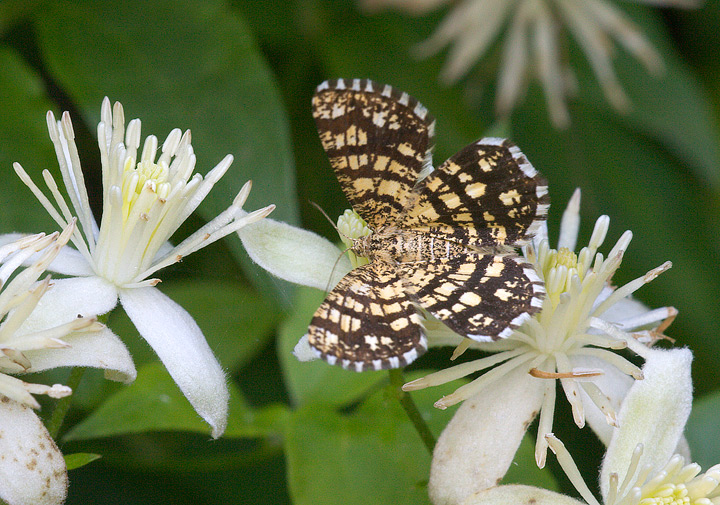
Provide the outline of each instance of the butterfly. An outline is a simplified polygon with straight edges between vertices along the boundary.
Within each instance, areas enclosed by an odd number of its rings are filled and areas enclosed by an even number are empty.
[[[529,242],[546,218],[549,205],[547,184],[516,146],[504,139],[486,138],[467,146],[434,170],[431,163],[435,122],[426,108],[406,93],[363,79],[325,81],[318,86],[312,100],[312,110],[321,141],[343,191],[355,211],[365,220],[372,233],[353,242],[352,251],[371,261],[349,272],[330,292],[315,313],[308,328],[307,341],[318,356],[332,364],[356,371],[402,367],[412,362],[428,348],[422,321],[429,313],[460,335],[482,342],[505,338],[542,307],[544,286],[533,266],[516,253],[516,248]]]

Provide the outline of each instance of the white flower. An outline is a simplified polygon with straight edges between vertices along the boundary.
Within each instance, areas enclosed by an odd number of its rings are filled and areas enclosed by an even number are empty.
[[[58,384],[51,386],[24,382],[15,375],[61,367],[87,366],[105,369],[110,377],[128,382],[135,378],[135,370],[130,355],[120,340],[94,317],[67,316],[63,319],[55,317],[55,323],[45,324],[36,310],[45,295],[54,289],[49,277],[40,282],[36,282],[67,241],[75,226],[71,223],[62,234],[28,236],[0,247],[0,281],[2,288],[0,297],[0,424],[0,498],[9,505],[32,504],[59,504],[64,502],[67,492],[67,473],[62,454],[33,410],[41,407],[32,395],[45,394],[53,398],[60,398],[73,393],[68,387]],[[19,266],[32,256],[36,257],[29,267],[17,273],[9,280]]]
[[[463,0],[454,7],[432,36],[418,47],[419,54],[426,56],[436,53],[446,46],[453,45],[440,78],[447,83],[453,83],[465,75],[474,63],[486,53],[503,30],[508,30],[503,45],[497,89],[496,111],[499,116],[508,116],[522,95],[531,72],[542,84],[552,122],[557,127],[568,127],[570,120],[566,102],[576,85],[569,66],[561,35],[568,31],[586,55],[608,101],[619,111],[626,112],[630,104],[615,74],[612,63],[615,50],[613,40],[641,62],[651,74],[657,75],[665,71],[661,57],[639,29],[621,10],[608,0]],[[418,15],[448,0],[358,0],[371,10],[384,6],[393,6]],[[687,7],[698,6],[699,0],[638,0],[649,4]]]
[[[645,347],[637,338],[651,340],[654,334],[644,329],[655,329],[661,321],[674,317],[676,309],[666,308],[649,311],[627,296],[671,266],[668,262],[620,288],[611,287],[610,280],[620,264],[631,238],[631,232],[624,233],[605,259],[597,250],[603,243],[609,224],[607,215],[598,219],[589,244],[576,255],[572,251],[575,247],[579,225],[580,192],[576,191],[563,216],[558,250],[549,249],[546,227],[524,252],[545,282],[546,292],[542,309],[506,339],[487,344],[464,339],[430,321],[425,325],[432,329],[428,339],[436,343],[461,342],[456,355],[470,346],[493,354],[439,371],[404,385],[407,391],[438,385],[484,370],[490,370],[434,404],[441,409],[464,401],[440,437],[434,451],[429,488],[436,503],[453,503],[477,490],[493,486],[506,472],[528,426],[539,412],[538,435],[535,454],[537,464],[544,467],[547,449],[545,435],[552,432],[558,378],[565,397],[571,405],[575,423],[582,428],[587,421],[604,442],[609,442],[612,426],[617,424],[616,411],[634,378],[643,378],[640,369],[612,351],[628,347],[641,355]]]
[[[98,228],[91,212],[69,114],[65,112],[58,123],[51,111],[47,115],[48,129],[55,148],[71,207],[66,202],[49,172],[44,170],[43,176],[54,200],[54,204],[43,194],[19,164],[13,164],[17,173],[59,225],[63,227],[76,216],[82,231],[75,231],[71,240],[76,249],[64,248],[49,269],[73,277],[56,281],[54,311],[68,310],[67,297],[76,298],[76,306],[92,314],[103,314],[115,307],[118,299],[140,333],[154,349],[180,388],[196,410],[211,425],[213,437],[221,436],[226,426],[228,392],[224,373],[209,347],[200,329],[188,313],[154,287],[160,280],[152,277],[159,269],[177,262],[189,254],[267,215],[274,209],[272,205],[247,215],[241,208],[250,192],[250,182],[243,187],[230,207],[174,248],[166,242],[199,204],[230,166],[233,157],[228,155],[204,177],[193,173],[196,160],[189,131],[172,130],[163,144],[158,157],[158,142],[156,136],[147,136],[139,154],[141,122],[137,119],[129,122],[126,132],[123,108],[119,102],[112,107],[106,97],[102,105],[98,134],[102,166],[103,200],[102,220]]]
[[[643,368],[645,379],[634,384],[628,393],[619,412],[620,427],[615,430],[603,463],[600,479],[602,501],[597,500],[589,489],[564,445],[552,435],[548,435],[548,440],[562,467],[582,497],[588,505],[716,505],[720,503],[720,465],[714,466],[702,475],[700,466],[694,463],[685,465],[686,457],[673,453],[678,446],[682,447],[682,433],[689,414],[692,398],[692,387],[690,375],[691,354],[686,348],[666,351],[648,349],[645,356],[647,362]],[[475,493],[462,502],[466,505],[490,505],[512,503],[535,503],[539,505],[584,505],[583,502],[546,490],[527,486],[510,485],[495,487]]]

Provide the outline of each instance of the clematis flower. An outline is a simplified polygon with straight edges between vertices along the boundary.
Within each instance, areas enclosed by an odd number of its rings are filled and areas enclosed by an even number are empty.
[[[664,70],[662,58],[636,25],[613,3],[607,0],[464,0],[457,4],[432,36],[417,48],[418,55],[429,56],[452,44],[447,62],[441,74],[441,80],[448,84],[456,82],[465,75],[476,61],[485,55],[503,30],[508,30],[503,45],[497,88],[496,112],[500,117],[509,115],[523,94],[530,73],[539,80],[543,88],[551,120],[557,128],[568,127],[570,120],[566,102],[576,85],[560,35],[569,32],[585,54],[607,100],[620,112],[629,111],[630,103],[613,69],[614,41],[642,63],[651,74],[660,75]],[[384,7],[394,7],[418,16],[448,1],[446,0],[357,0],[370,11]],[[664,6],[695,7],[701,3],[697,0],[638,0],[642,3]]]
[[[250,191],[249,181],[240,191],[230,207],[173,248],[166,242],[197,207],[230,166],[234,157],[228,155],[204,177],[193,173],[196,161],[189,130],[182,134],[179,129],[172,130],[158,152],[158,139],[151,135],[146,138],[139,154],[141,125],[139,118],[129,122],[126,131],[123,108],[119,102],[112,106],[106,97],[102,104],[98,135],[102,166],[103,200],[102,219],[99,228],[91,212],[69,114],[65,111],[60,122],[48,111],[47,125],[59,162],[64,184],[70,200],[69,206],[47,169],[42,175],[55,203],[47,198],[18,163],[13,164],[16,171],[61,228],[76,217],[80,228],[73,233],[71,241],[75,248],[64,248],[48,269],[73,277],[56,281],[53,295],[54,311],[71,311],[64,299],[74,296],[81,307],[96,314],[103,314],[114,308],[119,301],[141,335],[150,344],[193,407],[211,425],[213,437],[220,437],[226,426],[228,393],[224,373],[209,347],[200,329],[188,313],[155,287],[160,280],[152,276],[162,268],[180,261],[183,257],[267,215],[275,208],[271,205],[248,214],[241,209]]]
[[[619,288],[611,287],[611,278],[620,265],[633,234],[625,232],[605,258],[598,250],[603,243],[609,226],[609,218],[603,215],[598,219],[588,245],[577,254],[572,252],[576,244],[579,225],[580,193],[578,189],[571,199],[562,219],[558,249],[549,248],[546,226],[524,252],[545,283],[546,291],[541,311],[528,320],[507,338],[494,342],[461,341],[455,357],[469,347],[489,352],[489,356],[459,364],[405,384],[403,390],[410,391],[446,383],[482,371],[486,372],[436,402],[435,407],[444,408],[464,401],[443,432],[434,450],[429,486],[436,503],[456,503],[460,496],[495,485],[506,472],[529,425],[539,413],[539,420],[535,456],[538,466],[544,467],[548,445],[545,436],[552,432],[557,382],[570,405],[575,423],[581,429],[587,421],[604,442],[608,444],[613,426],[617,425],[617,409],[634,379],[644,377],[639,368],[613,351],[628,348],[640,354],[646,346],[638,338],[651,342],[659,325],[677,314],[674,308],[648,310],[628,296],[672,266],[668,262]],[[436,342],[438,334],[446,333],[446,342],[451,342],[452,332],[428,321]],[[438,486],[452,478],[454,486]]]
[[[603,462],[600,478],[601,500],[595,498],[580,474],[578,469],[564,445],[552,435],[547,435],[550,446],[557,456],[560,464],[585,502],[550,491],[529,486],[511,485],[495,487],[477,492],[461,502],[467,505],[489,505],[513,503],[535,503],[539,505],[634,505],[671,504],[708,505],[720,503],[720,465],[716,465],[701,474],[701,468],[695,463],[685,464],[686,456],[673,453],[675,448],[682,445],[682,433],[691,408],[692,388],[690,373],[691,354],[686,348],[667,351],[647,349],[643,370],[645,379],[634,384],[629,391],[619,412],[620,427],[615,430]]]
[[[2,286],[0,294],[0,440],[0,499],[11,505],[39,505],[64,503],[67,492],[67,473],[63,456],[35,412],[40,406],[33,395],[45,394],[52,398],[61,398],[72,394],[71,388],[58,384],[50,386],[26,382],[14,376],[59,367],[85,366],[105,369],[110,378],[127,382],[134,380],[136,373],[129,353],[120,340],[94,317],[80,317],[73,315],[55,319],[55,323],[47,324],[47,318],[39,314],[43,296],[55,289],[49,278],[36,282],[70,237],[75,225],[71,223],[61,234],[55,233],[51,235],[37,234],[0,246],[0,282]],[[31,257],[35,258],[28,267],[16,273],[19,266]]]

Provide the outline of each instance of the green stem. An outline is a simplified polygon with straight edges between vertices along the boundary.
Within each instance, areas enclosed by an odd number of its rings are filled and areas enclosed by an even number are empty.
[[[435,438],[410,395],[401,389],[405,381],[402,370],[398,369],[389,369],[389,375],[391,388],[400,403],[413,424],[423,442],[431,455],[432,455],[435,444]]]
[[[72,401],[72,395],[59,399],[56,404],[48,423],[48,430],[52,438],[55,439],[59,433],[66,415],[70,408]],[[71,388],[74,392],[77,388],[81,380],[84,373],[84,367],[74,367],[71,371],[67,381],[67,386]]]

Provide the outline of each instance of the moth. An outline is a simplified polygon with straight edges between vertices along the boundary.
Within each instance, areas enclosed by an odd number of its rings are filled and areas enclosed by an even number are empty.
[[[352,251],[371,262],[352,270],[331,291],[315,313],[308,328],[308,342],[317,355],[328,362],[356,371],[402,367],[412,362],[428,348],[422,320],[429,313],[458,334],[481,342],[505,338],[541,307],[545,287],[531,264],[517,254],[516,248],[529,242],[546,218],[549,203],[547,184],[516,146],[504,139],[486,138],[467,146],[435,169],[431,168],[435,121],[424,106],[404,92],[364,79],[325,81],[318,86],[312,100],[312,110],[321,141],[343,191],[355,211],[366,221],[372,233],[353,242]]]

